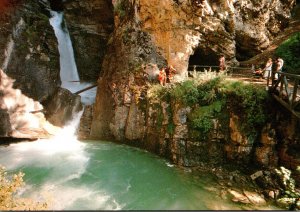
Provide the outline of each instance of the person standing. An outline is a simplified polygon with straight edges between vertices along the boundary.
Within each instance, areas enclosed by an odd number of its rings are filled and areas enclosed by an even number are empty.
[[[166,75],[165,68],[161,68],[159,72],[158,79],[161,85],[164,86],[166,83],[166,77],[167,79]]]
[[[219,60],[219,65],[220,71],[224,71],[226,67],[225,60],[225,56],[223,55],[222,54]]]
[[[264,73],[263,78],[267,79],[267,78],[271,76],[272,72],[272,65],[273,63],[272,58],[269,58],[266,63],[265,67],[264,68]]]
[[[284,62],[282,58],[278,57],[276,63],[277,67],[276,65],[276,69],[277,73],[278,71],[282,72],[282,67],[283,69]]]

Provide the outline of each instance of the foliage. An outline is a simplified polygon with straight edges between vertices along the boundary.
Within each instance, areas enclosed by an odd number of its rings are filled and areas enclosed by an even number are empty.
[[[199,97],[199,93],[197,88],[195,85],[194,81],[188,80],[178,84],[178,85],[172,89],[170,94],[171,98],[184,103],[184,104],[191,105],[197,103]]]
[[[47,209],[47,204],[45,203],[34,202],[33,200],[18,197],[17,193],[18,191],[19,190],[25,186],[25,184],[23,180],[24,173],[19,172],[18,174],[14,174],[11,178],[8,177],[5,168],[0,166],[0,210],[43,210]]]
[[[215,78],[213,79],[200,84],[197,89],[198,89],[199,93],[199,100],[201,105],[206,105],[210,104],[218,98],[217,94],[220,87],[221,78]]]
[[[297,198],[298,200],[300,199],[300,195],[295,188],[296,187],[295,183],[296,183],[294,179],[291,176],[291,171],[283,167],[280,167],[280,169],[275,169],[275,171],[280,182],[282,188],[281,188],[283,196],[279,199],[277,200],[280,202],[289,202],[290,200],[294,200],[291,202],[297,202]]]
[[[266,121],[267,119],[265,112],[265,107],[267,99],[267,92],[263,88],[250,84],[245,84],[241,82],[235,82],[231,83],[225,83],[223,90],[227,97],[232,100],[231,104],[232,108],[236,108],[236,110],[241,110],[242,125],[241,128],[248,136],[255,136],[257,129],[260,129]]]
[[[287,40],[284,42],[277,48],[275,53],[276,55],[281,57],[285,61],[284,68],[287,72],[296,74],[300,74],[300,31],[292,36]]]
[[[167,133],[172,134],[173,134],[175,129],[175,124],[174,126],[173,122],[169,122],[168,126],[167,127]]]
[[[189,120],[191,120],[191,127],[194,129],[199,130],[200,134],[204,139],[206,136],[210,131],[213,127],[213,118],[219,114],[222,110],[222,109],[224,102],[222,101],[217,101],[207,106],[201,106],[195,109],[189,116]]]
[[[225,110],[229,110],[239,115],[241,123],[240,130],[247,136],[253,139],[257,136],[257,132],[263,127],[267,119],[266,110],[266,106],[268,99],[267,93],[263,87],[248,84],[238,81],[228,81],[218,77],[208,80],[197,81],[199,80],[190,80],[164,87],[159,85],[153,85],[148,93],[148,98],[149,98],[157,102],[164,101],[171,104],[170,109],[174,103],[179,103],[184,107],[188,106],[193,108],[188,116],[188,120],[190,135],[195,138],[206,138],[214,126],[213,119],[225,121],[227,118]],[[173,114],[168,114],[170,124],[173,120],[169,117]]]

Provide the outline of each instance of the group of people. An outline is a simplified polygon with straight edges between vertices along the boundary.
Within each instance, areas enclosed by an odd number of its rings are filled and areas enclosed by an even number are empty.
[[[169,67],[164,67],[160,69],[158,76],[158,79],[160,83],[163,86],[167,84],[165,83],[170,83],[172,81],[173,77],[176,72],[175,68],[171,65],[167,66]]]
[[[282,58],[278,57],[277,57],[275,61],[273,62],[272,58],[269,58],[266,63],[264,68],[262,69],[258,69],[254,71],[254,75],[262,77],[266,79],[269,77],[272,77],[273,63],[275,64],[274,75],[274,79],[277,80],[279,76],[278,77],[278,72],[281,72],[283,67],[284,62]]]

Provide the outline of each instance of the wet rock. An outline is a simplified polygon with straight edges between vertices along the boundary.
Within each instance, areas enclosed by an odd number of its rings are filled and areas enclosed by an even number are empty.
[[[48,138],[55,134],[59,131],[59,128],[52,125],[47,121],[43,113],[43,106],[38,102],[30,98],[25,95],[18,89],[14,89],[13,86],[14,80],[10,78],[0,69],[0,122],[1,120],[0,129],[0,137],[22,138],[33,139],[44,138]]]
[[[84,107],[84,111],[82,115],[80,120],[80,124],[77,133],[78,139],[80,139],[85,140],[90,138],[90,132],[92,119],[93,111],[93,105],[87,105],[85,106]]]
[[[60,83],[59,70],[59,55],[57,45],[57,40],[52,27],[49,22],[49,5],[43,1],[18,1],[22,3],[10,5],[13,8],[6,8],[7,15],[6,18],[7,25],[3,25],[1,21],[2,13],[0,15],[0,48],[2,44],[6,45],[2,49],[5,54],[0,54],[0,63],[2,68],[6,73],[7,75],[16,80],[14,84],[14,87],[19,89],[27,96],[37,101],[41,102],[45,100],[50,96],[53,95]]]
[[[61,127],[65,125],[73,119],[77,113],[83,109],[83,107],[81,101],[81,97],[78,95],[72,94],[69,90],[62,88],[60,88],[46,103],[47,107],[45,107],[45,108],[47,112],[47,119],[53,124],[57,126],[61,126]]]
[[[9,134],[10,136],[12,130],[11,127],[10,121],[9,114],[7,110],[0,109],[0,118],[1,122],[0,127],[0,137],[9,137]],[[2,98],[1,96],[0,98]]]
[[[244,194],[249,200],[252,204],[257,205],[265,205],[266,203],[265,199],[262,197],[264,196],[262,196],[257,193],[244,190],[243,192]]]
[[[73,46],[75,58],[80,79],[84,81],[96,81],[101,71],[101,65],[106,52],[107,45],[109,37],[114,28],[114,22],[113,7],[111,1],[101,0],[73,0],[64,2],[64,12]]]
[[[250,200],[246,197],[248,196],[246,196],[240,192],[230,189],[229,188],[228,192],[232,197],[232,201],[234,202],[238,202],[246,204],[249,204],[250,202]]]

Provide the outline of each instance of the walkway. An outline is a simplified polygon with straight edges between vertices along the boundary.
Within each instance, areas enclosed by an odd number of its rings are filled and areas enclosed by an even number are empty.
[[[256,84],[266,87],[272,97],[298,118],[300,119],[300,75],[291,74],[282,72],[278,72],[279,74],[279,79],[277,80],[274,79],[274,75],[269,76],[265,79],[255,76],[254,76],[253,72],[250,67],[246,68],[240,67],[227,67],[226,75],[228,79],[233,79]],[[193,76],[197,75],[201,72],[205,74],[218,71],[219,67],[217,66],[200,66],[196,65],[189,67],[189,76],[193,77]]]

